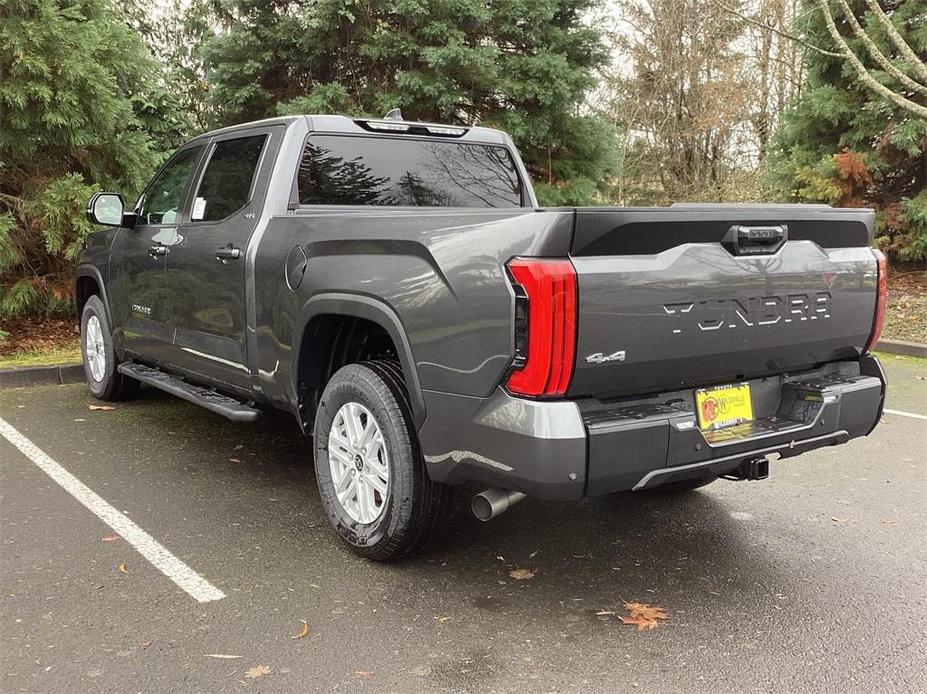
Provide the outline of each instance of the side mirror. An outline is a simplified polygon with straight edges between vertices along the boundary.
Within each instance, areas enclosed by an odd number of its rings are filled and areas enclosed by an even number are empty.
[[[88,202],[86,212],[87,218],[94,223],[107,226],[120,226],[123,221],[124,202],[120,194],[101,192],[93,195]]]

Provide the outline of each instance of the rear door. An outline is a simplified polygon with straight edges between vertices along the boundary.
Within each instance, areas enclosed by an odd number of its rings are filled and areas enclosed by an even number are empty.
[[[578,278],[577,360],[569,395],[602,397],[663,392],[686,387],[739,382],[746,378],[782,373],[836,360],[856,358],[863,351],[872,327],[876,296],[876,261],[869,247],[875,218],[871,211],[834,209],[815,205],[675,205],[664,209],[577,209],[571,256]]]
[[[172,324],[175,330],[172,362],[177,367],[250,393],[251,382],[246,349],[246,254],[249,240],[256,227],[273,158],[270,154],[272,134],[282,132],[282,127],[234,131],[211,140],[192,198],[189,220],[179,226],[167,263],[167,274],[172,300]]]
[[[113,264],[111,268],[110,299],[116,325],[116,342],[132,353],[146,360],[162,363],[169,360],[173,338],[171,296],[166,277],[167,257],[186,203],[193,174],[204,148],[201,144],[183,147],[162,167],[142,194],[136,207],[136,222],[133,227],[119,230],[112,252]]]

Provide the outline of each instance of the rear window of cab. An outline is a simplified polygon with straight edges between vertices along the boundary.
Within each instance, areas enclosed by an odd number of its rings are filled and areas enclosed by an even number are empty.
[[[307,139],[299,167],[297,184],[300,205],[351,205],[443,207],[509,208],[522,206],[523,196],[522,186],[515,163],[509,150],[504,146],[466,143],[437,139],[392,138],[368,136],[312,135]]]

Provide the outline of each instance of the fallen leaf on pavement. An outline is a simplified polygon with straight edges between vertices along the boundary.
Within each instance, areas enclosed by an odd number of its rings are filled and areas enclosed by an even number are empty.
[[[220,659],[239,659],[243,657],[240,655],[224,654],[205,654],[205,657]]]
[[[101,540],[104,542],[114,542],[118,540],[120,536],[113,534],[110,535],[102,536]]]
[[[624,602],[624,607],[629,613],[628,617],[620,616],[619,618],[623,624],[636,626],[638,631],[651,629],[655,629],[659,624],[658,620],[668,620],[669,616],[663,608],[643,603]]]
[[[92,405],[88,405],[88,409],[92,411],[110,411],[116,409],[116,408],[112,406],[102,405],[96,405],[90,404]]]
[[[250,668],[245,674],[246,678],[256,679],[264,676],[270,673],[271,671],[270,667],[263,665],[257,665]]]
[[[309,632],[309,628],[308,624],[305,620],[301,620],[303,626],[297,634],[290,637],[292,639],[301,639],[307,636]]]
[[[513,571],[508,572],[510,577],[516,580],[526,580],[534,578],[536,575],[536,570],[521,568],[511,570]]]
[[[118,565],[118,570],[123,573],[126,574],[128,573],[127,566],[125,562],[122,563]]]
[[[879,521],[883,524],[893,524],[897,523],[897,519],[891,518],[884,518]]]
[[[848,521],[850,519],[847,517],[842,518],[838,517],[832,517],[831,520],[835,522],[844,523]]]

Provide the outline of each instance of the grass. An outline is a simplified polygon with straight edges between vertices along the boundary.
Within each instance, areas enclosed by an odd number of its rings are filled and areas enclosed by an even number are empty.
[[[55,347],[45,350],[29,350],[0,355],[0,368],[35,366],[75,363],[81,362],[81,351],[79,345],[65,347]]]
[[[882,362],[887,362],[907,363],[916,366],[924,367],[927,366],[927,358],[923,358],[905,355],[900,355],[892,353],[882,352],[877,350],[872,353]]]
[[[887,302],[886,315],[882,336],[884,338],[923,343],[927,343],[927,293],[899,292],[890,292]]]
[[[81,361],[80,340],[75,328],[75,318],[68,316],[21,316],[13,319],[4,319],[0,324],[0,330],[5,334],[0,341],[0,368],[47,365],[67,363],[76,363]]]

